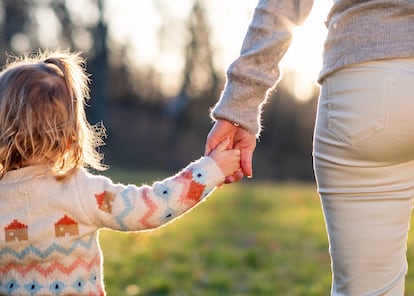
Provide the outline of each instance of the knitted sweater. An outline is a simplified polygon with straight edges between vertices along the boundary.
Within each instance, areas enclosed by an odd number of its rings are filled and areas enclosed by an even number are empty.
[[[242,46],[240,56],[228,67],[226,84],[220,99],[214,108],[211,115],[214,119],[221,118],[238,123],[252,133],[258,136],[261,129],[261,110],[269,91],[274,88],[280,77],[279,63],[290,45],[292,37],[292,26],[300,25],[308,15],[313,4],[313,0],[259,0]],[[352,64],[379,59],[397,58],[414,56],[414,0],[335,0],[326,22],[328,32],[324,47],[323,58],[323,64],[318,80],[321,84],[326,76],[341,68]]]
[[[58,181],[42,166],[32,166],[9,172],[0,181],[0,227],[0,295],[104,295],[102,272],[102,257],[97,238],[98,230],[103,227],[123,231],[137,231],[155,228],[167,223],[178,217],[193,207],[202,200],[219,184],[225,180],[220,169],[210,157],[205,157],[191,164],[175,176],[153,184],[153,186],[142,186],[115,184],[108,178],[90,174],[84,169],[80,169],[71,177],[64,181]]]

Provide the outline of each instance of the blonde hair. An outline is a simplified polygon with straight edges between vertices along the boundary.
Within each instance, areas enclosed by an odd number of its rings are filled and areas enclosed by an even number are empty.
[[[25,166],[33,160],[48,165],[56,178],[60,179],[69,176],[78,168],[82,166],[89,166],[98,170],[104,170],[106,166],[102,165],[102,155],[95,149],[103,144],[102,138],[104,131],[88,123],[84,109],[86,100],[89,99],[89,78],[85,68],[85,61],[79,54],[60,51],[55,51],[26,55],[8,63],[0,74],[0,180],[7,171]]]

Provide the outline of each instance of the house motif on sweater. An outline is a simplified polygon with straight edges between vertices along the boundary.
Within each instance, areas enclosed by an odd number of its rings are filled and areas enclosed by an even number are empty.
[[[77,236],[79,233],[78,226],[77,222],[72,219],[66,215],[64,215],[64,217],[59,220],[59,221],[55,223],[55,236],[58,237],[63,237],[67,235],[72,236]]]
[[[6,242],[21,241],[22,241],[28,240],[28,226],[22,223],[15,219],[10,223],[10,224],[5,227],[5,238]]]
[[[99,194],[95,194],[96,201],[100,210],[101,210],[108,213],[112,213],[112,205],[114,202],[115,198],[115,194],[111,192],[107,191],[105,191]]]

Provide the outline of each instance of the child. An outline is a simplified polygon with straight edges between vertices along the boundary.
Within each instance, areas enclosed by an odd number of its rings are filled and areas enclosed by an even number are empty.
[[[84,62],[77,53],[53,52],[30,56],[26,56],[11,63],[0,73],[0,276],[0,295],[104,295],[102,272],[102,258],[97,238],[98,230],[103,227],[124,231],[138,231],[156,228],[169,222],[185,213],[201,201],[239,167],[240,151],[225,149],[230,144],[228,140],[221,143],[210,154],[189,165],[178,174],[149,186],[141,186],[114,184],[108,178],[87,173],[86,166],[102,171],[101,156],[95,149],[101,144],[100,132],[89,125],[85,116],[84,106],[88,93],[88,77],[84,69]]]

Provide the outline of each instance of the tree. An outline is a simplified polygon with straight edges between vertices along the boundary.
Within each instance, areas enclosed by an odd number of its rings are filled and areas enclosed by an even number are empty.
[[[92,123],[100,121],[105,117],[107,102],[107,81],[108,61],[107,30],[107,26],[104,20],[103,13],[104,15],[104,4],[103,0],[97,0],[97,4],[99,11],[99,18],[95,27],[91,29],[93,38],[93,51],[90,56],[89,68],[92,73],[94,73],[92,78],[91,97],[96,100],[95,107],[90,115]]]
[[[191,123],[199,122],[202,117],[206,115],[205,111],[215,98],[218,92],[220,81],[213,63],[213,52],[210,40],[209,31],[209,25],[207,21],[206,14],[202,1],[196,0],[193,3],[192,9],[187,22],[188,42],[184,49],[184,70],[183,70],[181,87],[177,96],[167,105],[170,116],[174,117],[179,128],[187,126]],[[197,104],[198,108],[194,109],[188,105]],[[196,111],[203,110],[203,115]],[[190,108],[192,112],[186,112]],[[199,108],[202,106],[206,108]]]
[[[12,47],[13,43],[17,48],[19,40],[18,37],[23,38],[26,36],[26,42],[30,42],[34,43],[37,38],[33,37],[29,38],[28,32],[33,33],[33,25],[30,13],[34,5],[32,1],[26,0],[17,1],[11,0],[3,0],[1,3],[1,7],[3,11],[1,21],[1,25],[0,44],[2,52],[9,53],[13,53],[16,49]],[[1,57],[1,62],[4,63],[7,57],[3,55]]]

